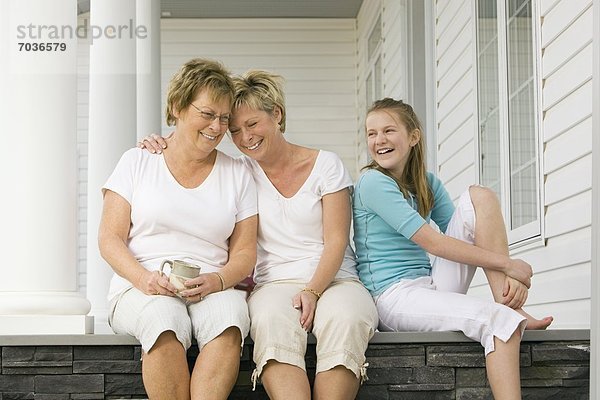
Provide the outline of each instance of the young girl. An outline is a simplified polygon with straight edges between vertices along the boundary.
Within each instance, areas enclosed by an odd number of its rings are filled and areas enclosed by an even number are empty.
[[[367,114],[366,125],[368,147],[372,160],[356,184],[353,207],[354,219],[354,236],[360,278],[375,299],[380,318],[379,329],[386,331],[437,331],[458,330],[484,345],[488,377],[495,399],[520,399],[519,354],[520,339],[523,329],[545,329],[552,321],[551,316],[538,321],[520,309],[526,300],[532,269],[525,261],[509,258],[506,232],[498,201],[492,190],[472,185],[460,198],[455,207],[440,181],[425,170],[425,153],[420,123],[411,106],[400,101],[388,98],[375,102]],[[476,269],[475,265],[483,267],[496,302],[465,296]],[[443,233],[438,232],[428,224],[431,218]],[[432,266],[427,252],[437,256]]]

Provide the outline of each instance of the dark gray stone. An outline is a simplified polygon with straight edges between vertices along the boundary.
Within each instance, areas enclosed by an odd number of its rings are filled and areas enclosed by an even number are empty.
[[[383,368],[404,367],[408,367],[425,366],[425,358],[424,354],[419,356],[385,356],[367,357],[367,363],[369,363],[368,369],[375,368]]]
[[[395,385],[389,385],[389,392],[403,392],[426,391],[447,391],[454,390],[454,383],[442,384],[429,383],[427,384],[417,384]]]
[[[76,394],[71,394],[70,397],[73,400],[95,400],[104,399],[104,394],[102,393],[80,393]]]
[[[105,361],[104,360],[76,361],[73,362],[73,373],[79,373],[83,374],[96,373],[141,373],[141,361],[132,361],[110,360]]]
[[[461,345],[431,346],[427,346],[427,365],[432,366],[463,367],[485,367],[485,360],[483,348],[480,345],[465,344]]]
[[[32,392],[14,392],[10,393],[3,393],[2,396],[2,400],[33,400],[34,398],[34,393]]]
[[[39,346],[41,347],[36,347],[34,355],[34,360],[38,362],[56,362],[58,366],[59,364],[65,362],[67,363],[72,362],[73,358],[73,351],[72,346]]]
[[[2,373],[6,375],[12,374],[13,375],[61,375],[72,374],[73,370],[71,364],[63,367],[54,367],[36,366],[39,364],[36,362],[32,362],[25,365],[37,365],[35,366],[26,366],[4,367]]]
[[[141,374],[105,374],[105,394],[110,395],[132,395],[145,394],[145,392],[142,379]]]
[[[405,384],[409,382],[413,374],[412,368],[376,368],[368,370],[369,383],[374,385],[387,384]]]
[[[388,400],[389,396],[387,388],[387,385],[370,385],[367,381],[367,384],[360,387],[356,399],[359,400]]]
[[[559,365],[555,366],[534,366],[521,369],[521,380],[534,379],[540,380],[547,379],[589,379],[589,367],[585,366],[568,366]]]
[[[58,375],[52,376],[40,375],[35,377],[35,393],[56,393],[58,387],[62,393],[96,393],[104,391],[104,376],[99,374],[95,375]]]
[[[70,400],[70,396],[67,392],[67,394],[61,393],[57,393],[55,394],[35,394],[34,397],[35,400]]]
[[[134,346],[74,346],[73,351],[73,359],[76,360],[136,360],[134,357]]]
[[[492,393],[490,388],[457,388],[456,393],[456,400],[494,400]]]
[[[425,356],[425,345],[398,344],[394,345],[395,344],[385,345],[381,344],[379,345],[369,345],[366,354],[367,358],[371,357],[386,356],[384,357],[403,356]]]
[[[6,375],[0,375],[0,392],[4,393],[11,392],[34,392],[34,376]]]
[[[456,387],[484,387],[489,386],[487,379],[486,372],[486,368],[456,368]]]
[[[389,392],[389,400],[455,400],[455,396],[454,391],[439,391],[429,392],[426,391],[422,392]]]
[[[35,347],[27,346],[15,346],[13,347],[2,347],[2,363],[17,361],[34,361]]]
[[[525,400],[566,400],[564,399],[573,400],[589,400],[589,387],[580,387],[576,388],[522,388],[522,399]]]
[[[142,350],[141,346],[135,346],[134,349],[134,354],[133,359],[136,360],[142,360]]]
[[[551,364],[556,365],[560,364],[567,365],[588,365],[590,358],[590,346],[589,342],[557,342],[553,343],[548,343],[532,344],[532,361],[534,365],[539,364]]]

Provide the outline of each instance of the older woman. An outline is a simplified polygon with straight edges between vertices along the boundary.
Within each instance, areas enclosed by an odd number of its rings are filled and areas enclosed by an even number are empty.
[[[254,276],[257,286],[248,300],[251,320],[251,336],[254,341],[254,360],[257,367],[253,375],[254,381],[259,377],[271,399],[311,399],[311,391],[304,360],[308,330],[317,338],[317,365],[313,391],[315,399],[349,399],[355,397],[366,370],[364,353],[377,325],[377,313],[372,299],[358,279],[354,255],[349,245],[349,231],[351,218],[350,189],[353,184],[339,157],[333,153],[292,144],[285,139],[286,113],[282,77],[265,71],[251,71],[235,79],[236,94],[229,128],[234,144],[245,154],[242,158],[252,171],[257,187],[260,219],[258,238],[258,259]],[[143,143],[154,151],[161,151],[162,139],[154,136]]]
[[[239,367],[240,348],[249,329],[249,317],[244,297],[230,288],[250,273],[256,262],[257,211],[255,186],[251,174],[243,164],[216,150],[228,126],[234,90],[230,76],[221,64],[208,60],[194,59],[185,64],[170,82],[167,101],[167,124],[176,126],[174,133],[168,140],[168,148],[158,157],[139,149],[131,149],[124,154],[104,187],[104,209],[100,227],[99,242],[101,254],[116,272],[111,282],[109,297],[111,304],[110,322],[114,332],[134,335],[140,342],[144,352],[142,366],[143,381],[148,395],[151,399],[227,398],[235,382]],[[175,258],[201,266],[201,276],[185,281],[186,288],[179,292],[159,270],[162,260]],[[196,338],[200,352],[190,377],[186,356],[192,337]]]

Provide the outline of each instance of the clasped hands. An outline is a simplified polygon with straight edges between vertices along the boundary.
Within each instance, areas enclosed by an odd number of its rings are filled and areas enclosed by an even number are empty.
[[[200,301],[209,294],[221,291],[221,281],[218,275],[213,273],[203,273],[195,278],[184,281],[186,288],[185,290],[178,290],[169,280],[167,276],[159,271],[144,271],[140,277],[136,286],[139,290],[148,295],[162,295],[174,297],[178,296],[188,303],[194,303]]]

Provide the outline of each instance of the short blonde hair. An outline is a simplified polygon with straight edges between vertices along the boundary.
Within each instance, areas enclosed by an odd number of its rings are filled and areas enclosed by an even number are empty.
[[[188,107],[200,90],[207,90],[211,101],[222,101],[227,100],[231,106],[235,92],[233,83],[230,72],[221,63],[217,61],[207,59],[195,58],[185,63],[180,69],[172,78],[169,84],[166,105],[166,121],[168,126],[174,125],[177,119],[174,114]]]
[[[245,106],[251,109],[264,111],[273,114],[277,106],[281,111],[280,131],[285,133],[286,121],[286,117],[285,98],[283,90],[284,80],[282,76],[263,70],[250,70],[239,76],[233,78],[235,89],[235,94],[233,104],[234,109]]]

